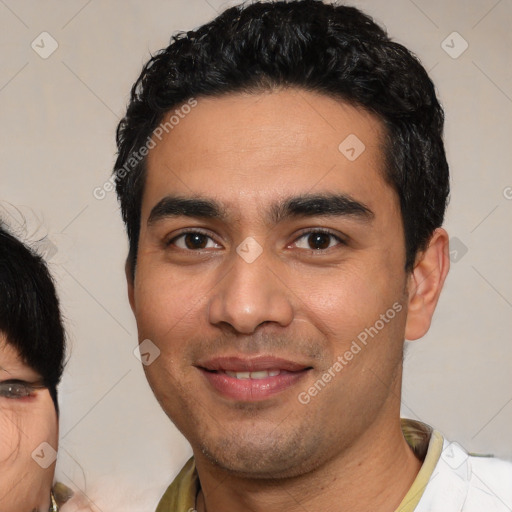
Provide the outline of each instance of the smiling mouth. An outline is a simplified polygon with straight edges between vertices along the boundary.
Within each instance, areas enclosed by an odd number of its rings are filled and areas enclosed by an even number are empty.
[[[209,386],[216,394],[231,400],[249,402],[265,400],[292,387],[304,378],[312,367],[286,360],[271,357],[259,356],[259,357],[246,359],[238,357],[220,357],[205,362],[197,367],[206,380]]]
[[[225,374],[231,377],[239,379],[264,379],[270,377],[274,377],[280,375],[281,370],[271,370],[269,371],[263,371],[245,372],[241,372],[225,371]]]

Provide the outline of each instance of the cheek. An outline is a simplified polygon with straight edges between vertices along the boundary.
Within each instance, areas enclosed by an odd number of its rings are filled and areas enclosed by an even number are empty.
[[[49,443],[56,451],[58,440],[58,421],[54,405],[49,392],[45,390],[40,398],[39,403],[30,412],[25,418],[25,426],[24,433],[26,434],[25,439],[27,450],[33,447],[30,453],[43,442]]]
[[[31,457],[35,450],[42,462],[39,466],[47,464],[49,460],[54,458],[58,445],[58,421],[53,402],[48,391],[44,390],[38,392],[37,400],[32,403],[23,405],[18,412],[18,423],[23,433],[19,447],[19,453],[20,459],[33,463],[37,463],[39,459]],[[46,447],[46,444],[50,445],[51,449]]]
[[[1,405],[0,406],[0,473],[3,473],[16,457],[20,445],[21,437],[21,432],[19,423],[19,419],[16,414]]]
[[[146,351],[157,355],[153,362],[143,366],[148,381],[157,399],[164,405],[166,412],[179,406],[180,397],[190,392],[190,375],[184,362],[188,361],[189,340],[195,337],[202,331],[207,320],[207,292],[213,287],[208,283],[213,273],[183,268],[173,268],[164,262],[155,263],[156,255],[149,253],[143,253],[139,261],[135,282],[134,294],[135,304],[134,312],[136,317],[138,333],[140,343],[146,343]],[[144,352],[143,344],[140,351]],[[145,341],[150,340],[151,344]]]
[[[58,442],[58,423],[53,402],[48,391],[38,391],[37,397],[30,402],[1,404],[0,427],[0,472],[2,476],[0,480],[0,495],[3,499],[0,504],[8,510],[18,510],[15,508],[8,508],[13,504],[18,504],[22,501],[31,510],[36,507],[46,506],[53,480],[55,464],[55,452]],[[37,464],[37,459],[32,457],[35,450],[40,456],[41,464]],[[49,443],[51,449],[44,445],[40,443]]]
[[[199,319],[205,316],[200,316],[206,307],[207,299],[206,291],[212,288],[205,272],[177,269],[173,270],[166,264],[151,265],[142,259],[139,266],[134,289],[135,305],[135,313],[140,340],[149,339],[163,350],[167,350],[175,346],[170,340],[175,339],[182,339],[197,329]]]
[[[391,382],[396,367],[401,360],[406,312],[402,287],[400,279],[391,280],[388,273],[383,277],[383,267],[373,268],[369,265],[361,265],[355,261],[338,271],[332,272],[328,278],[312,279],[303,283],[308,292],[302,295],[302,301],[307,307],[302,310],[309,321],[326,338],[326,353],[329,361],[323,370],[327,372],[337,360],[339,372],[334,369],[337,384],[331,387],[332,391],[342,385],[355,385],[361,392],[366,385],[372,387],[376,378],[369,367],[387,382]]]
[[[307,307],[304,312],[322,333],[329,337],[335,337],[346,341],[374,323],[397,300],[398,294],[392,285],[382,283],[371,274],[352,266],[352,268],[344,268],[338,271],[333,271],[327,276],[315,276],[315,279],[309,279],[303,283],[302,288],[308,291],[302,293],[302,301]]]
[[[58,421],[53,402],[48,391],[46,390],[40,393],[38,404],[32,409],[25,419],[25,432],[20,450],[20,458],[24,460],[30,475],[27,485],[34,490],[34,495],[38,494],[40,502],[48,497],[53,481],[55,466],[56,452],[58,448]]]

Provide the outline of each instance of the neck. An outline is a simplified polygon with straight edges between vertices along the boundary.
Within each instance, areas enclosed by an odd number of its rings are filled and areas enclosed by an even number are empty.
[[[302,512],[308,510],[363,512],[370,510],[377,512],[388,512],[396,509],[412,484],[421,466],[421,462],[415,456],[403,437],[398,414],[393,421],[376,421],[353,445],[322,465],[307,473],[293,478],[268,480],[241,478],[218,468],[203,458],[201,454],[196,454],[196,463],[201,486],[196,505],[197,512],[223,512],[231,510],[246,510],[252,512]]]

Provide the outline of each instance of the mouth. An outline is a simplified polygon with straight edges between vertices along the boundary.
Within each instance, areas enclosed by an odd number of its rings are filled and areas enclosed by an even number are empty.
[[[201,362],[196,366],[214,392],[230,400],[249,402],[261,401],[267,399],[292,387],[302,380],[312,367],[292,361],[268,356],[261,356],[248,358],[236,357],[220,357]]]
[[[226,370],[224,373],[230,377],[241,379],[254,379],[258,380],[263,379],[270,377],[274,377],[281,374],[281,370],[260,371],[250,372],[235,372]]]

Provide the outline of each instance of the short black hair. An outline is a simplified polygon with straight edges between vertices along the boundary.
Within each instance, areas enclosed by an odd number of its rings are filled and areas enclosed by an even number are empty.
[[[17,351],[24,362],[41,375],[44,385],[47,385],[58,412],[57,387],[63,373],[65,352],[65,333],[55,286],[44,259],[10,233],[0,224],[0,331],[6,338],[6,342]]]
[[[156,53],[146,64],[132,89],[127,111],[117,128],[118,153],[113,175],[130,244],[127,262],[134,277],[141,217],[141,206],[145,180],[145,156],[141,148],[147,149],[152,134],[168,112],[191,98],[222,95],[238,92],[256,92],[286,87],[295,87],[324,94],[369,111],[379,118],[385,130],[384,157],[386,179],[398,194],[404,227],[406,270],[412,269],[418,252],[426,248],[434,230],[442,224],[449,194],[449,174],[442,137],[444,114],[429,76],[417,58],[402,45],[390,40],[385,31],[368,16],[354,7],[326,4],[319,0],[296,0],[292,1],[260,2],[232,7],[196,30],[173,35],[169,46]]]

